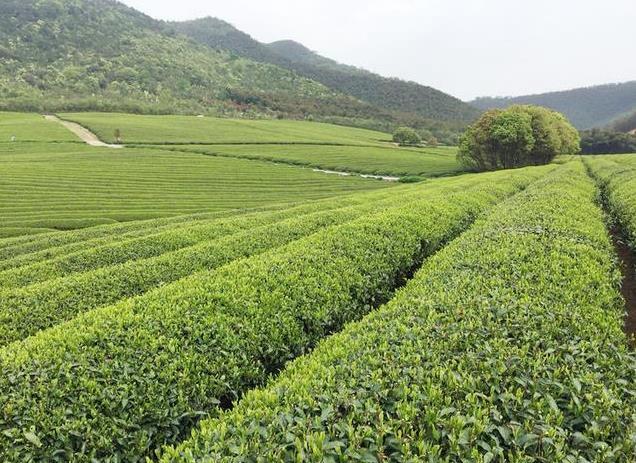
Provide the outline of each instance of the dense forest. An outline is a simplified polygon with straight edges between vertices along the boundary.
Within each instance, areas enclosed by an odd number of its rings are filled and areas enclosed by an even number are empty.
[[[238,55],[262,62],[272,64],[289,69],[338,91],[348,94],[382,108],[396,111],[413,113],[426,118],[453,121],[470,121],[478,116],[479,111],[463,102],[438,90],[415,83],[381,76],[355,67],[341,64],[313,52],[297,42],[286,40],[264,45],[225,22],[215,18],[204,18],[199,20],[170,23],[175,30],[215,49],[232,51]]]
[[[497,98],[483,97],[470,102],[475,106],[484,109],[497,107],[501,108],[516,104],[531,104],[545,106],[561,112],[567,116],[577,128],[582,129],[607,126],[615,120],[628,114],[636,109],[636,80],[624,83],[603,85],[542,94],[513,97],[503,97]]]
[[[216,112],[271,111],[298,113],[313,111],[333,115],[333,107],[339,108],[341,117],[369,113],[369,106],[282,68],[239,58],[227,52],[210,50],[186,39],[167,34],[162,24],[120,3],[106,0],[47,0],[41,1],[7,0],[0,5],[0,54],[4,58],[0,65],[0,94],[3,109],[47,110],[52,109],[114,109],[144,112],[212,111]],[[232,100],[231,95],[249,93],[258,104],[248,105]]]
[[[288,60],[273,49],[256,43],[254,50],[236,48],[232,41],[212,49],[176,30],[175,25],[155,20],[114,0],[4,0],[0,5],[0,110],[56,111],[61,110],[96,110],[144,113],[202,113],[246,117],[277,117],[312,119],[390,131],[401,125],[410,125],[420,130],[424,137],[434,137],[451,144],[475,111],[459,101],[458,107],[468,108],[466,115],[445,110],[447,102],[456,100],[433,90],[423,99],[429,107],[430,119],[414,112],[399,112],[305,76],[293,68]],[[218,35],[231,37],[239,31],[217,20]]]

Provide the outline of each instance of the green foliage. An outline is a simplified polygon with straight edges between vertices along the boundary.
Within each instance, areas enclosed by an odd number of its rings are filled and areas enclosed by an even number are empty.
[[[308,351],[322,338],[387,300],[413,268],[468,226],[477,215],[542,175],[544,168],[431,181],[423,187],[408,186],[415,194],[405,202],[403,195],[393,195],[393,207],[383,212],[366,215],[346,224],[331,227],[277,249],[246,259],[238,259],[214,271],[203,271],[138,297],[82,314],[72,320],[0,350],[0,395],[3,405],[0,421],[0,458],[7,462],[58,458],[76,461],[139,461],[163,443],[174,443],[184,438],[200,418],[228,404],[254,385],[263,384],[271,373],[278,371],[287,361]],[[301,217],[289,231],[304,223]]]
[[[408,146],[419,145],[422,140],[420,136],[416,131],[411,128],[407,127],[399,127],[394,133],[392,138],[393,142],[397,143],[403,146]]]
[[[505,110],[497,109],[489,110],[463,135],[458,156],[459,161],[466,167],[480,171],[550,163],[558,154],[571,154],[579,152],[579,134],[562,115],[545,108],[534,106],[512,106]]]
[[[175,30],[192,38],[198,42],[218,50],[228,50],[239,56],[289,69],[298,74],[321,83],[334,90],[354,97],[384,110],[395,114],[396,122],[410,114],[417,115],[419,119],[430,119],[467,122],[477,117],[479,113],[476,109],[451,96],[430,87],[397,79],[388,78],[351,66],[344,65],[318,55],[300,44],[289,40],[263,44],[225,22],[214,18],[205,18],[196,20],[170,24]]]
[[[12,113],[0,112],[0,146],[12,141],[17,143],[29,141],[41,141],[70,142],[77,141],[76,137],[61,125],[47,121],[41,116],[37,114],[17,113]]]
[[[222,118],[165,115],[157,116],[147,116],[112,113],[63,113],[61,117],[78,123],[89,128],[103,140],[112,143],[116,141],[113,136],[114,130],[119,128],[124,135],[128,144],[286,144],[293,143],[347,145],[379,145],[390,138],[388,134],[376,131],[314,122],[300,121],[232,119]]]
[[[399,149],[389,144],[390,136],[380,132],[304,121],[240,120],[183,116],[145,116],[98,113],[75,113],[62,115],[66,119],[73,120],[89,128],[106,141],[116,142],[112,135],[114,128],[120,127],[128,144],[169,145],[176,152],[185,151],[218,156],[237,157],[255,160],[265,160],[330,170],[396,176],[410,175],[433,176],[447,175],[464,170],[455,159],[456,148],[447,147],[412,149]]]
[[[632,153],[636,153],[636,134],[631,134],[607,130],[595,129],[581,132],[581,150],[582,154],[609,154]]]
[[[599,183],[604,197],[612,217],[616,219],[625,233],[631,247],[636,250],[636,198],[633,194],[636,190],[636,160],[632,154],[627,156],[614,156],[608,157],[602,156],[585,158],[585,163]]]
[[[238,211],[234,210],[219,212],[160,218],[152,220],[142,220],[61,232],[53,231],[35,239],[31,237],[18,237],[0,242],[0,269],[4,270],[16,266],[22,265],[26,262],[37,262],[42,256],[49,256],[49,249],[53,247],[64,248],[68,253],[100,245],[111,238],[111,234],[116,234],[122,239],[157,233],[170,228],[182,226],[186,222],[193,224],[201,220],[220,218],[231,216],[237,216],[243,213],[254,212],[254,209],[244,209]],[[273,210],[281,208],[281,206],[271,206],[257,210]],[[13,259],[20,259],[20,265]]]
[[[363,174],[397,176],[416,175],[424,177],[432,177],[450,175],[463,171],[456,158],[456,149],[444,147],[433,149],[428,148],[418,149],[400,149],[390,146],[372,147],[350,146],[299,145],[186,145],[170,148],[175,150],[201,153],[216,156],[225,156],[259,160],[266,160],[327,170],[359,173]]]
[[[321,343],[312,353],[292,363],[268,387],[248,393],[233,409],[202,422],[190,439],[176,448],[166,449],[161,462],[236,462],[250,461],[309,462],[347,461],[532,462],[633,461],[636,358],[629,350],[622,329],[623,305],[618,291],[619,276],[601,211],[595,203],[597,191],[579,163],[570,163],[499,206],[466,233],[430,259],[416,275],[387,305]]]
[[[577,129],[587,129],[606,126],[614,120],[636,109],[636,80],[624,83],[595,86],[564,91],[516,97],[496,98],[485,97],[474,100],[471,104],[484,110],[492,108],[506,108],[513,105],[532,105],[545,106],[564,114],[573,124]],[[635,124],[629,130],[636,128]]]
[[[425,180],[425,178],[420,176],[410,175],[411,176],[406,176],[400,177],[399,182],[402,183],[417,183],[421,182]]]
[[[465,119],[477,116],[476,110],[461,102],[436,90],[370,75],[387,85],[391,93],[381,97],[388,103],[396,96],[404,103],[419,94],[419,104],[427,115],[393,111],[362,100],[357,96],[302,76],[287,59],[288,67],[270,58],[278,54],[257,43],[236,49],[224,38],[212,49],[174,31],[176,26],[157,21],[117,2],[102,0],[6,0],[0,6],[0,64],[0,110],[15,110],[35,112],[68,111],[119,111],[142,114],[208,114],[234,117],[311,119],[392,131],[397,125],[428,126],[456,135],[465,124]],[[200,28],[190,29],[186,23],[182,32],[208,43],[206,36],[200,37]],[[219,30],[215,37],[229,37],[226,27],[218,20],[213,26]],[[394,91],[394,85],[404,85],[407,89]],[[429,118],[443,119],[449,122],[433,121]]]
[[[235,218],[198,221],[136,239],[127,239],[115,233],[104,243],[97,247],[95,242],[84,251],[69,253],[67,247],[47,249],[44,258],[28,265],[18,259],[4,262],[11,268],[0,273],[0,284],[3,288],[0,303],[0,346],[32,335],[41,330],[73,318],[81,313],[137,295],[204,270],[210,270],[236,259],[256,254],[278,247],[329,226],[349,221],[365,214],[380,211],[395,202],[394,192],[383,191],[370,196],[360,195],[359,200],[351,198],[313,203],[277,212],[263,212]],[[414,195],[405,190],[403,198]]]
[[[0,7],[0,42],[7,44],[4,51],[7,58],[0,61],[0,109],[19,109],[33,111],[88,110],[121,110],[133,112],[168,113],[206,113],[268,116],[277,113],[301,118],[307,113],[353,116],[369,111],[368,106],[286,69],[238,57],[226,51],[215,51],[168,32],[163,24],[117,2],[76,0],[63,1],[55,0],[7,0]]]

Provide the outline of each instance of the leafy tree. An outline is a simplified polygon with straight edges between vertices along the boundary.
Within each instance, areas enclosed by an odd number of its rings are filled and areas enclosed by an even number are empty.
[[[579,134],[562,115],[546,108],[526,105],[516,105],[504,110],[500,109],[492,109],[483,114],[481,118],[465,132],[461,140],[458,158],[461,163],[469,168],[479,171],[491,170],[549,163],[558,154],[576,153],[579,149]]]
[[[407,127],[400,127],[393,133],[393,141],[398,144],[402,146],[409,146],[418,145],[422,142],[421,138],[417,132],[411,128]]]

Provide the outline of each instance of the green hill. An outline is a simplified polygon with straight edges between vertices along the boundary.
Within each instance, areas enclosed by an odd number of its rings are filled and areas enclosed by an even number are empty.
[[[222,21],[210,20],[214,27],[206,28],[214,33],[219,46],[211,50],[201,28],[175,30],[175,25],[156,20],[113,0],[5,0],[0,5],[0,110],[54,111],[77,110],[120,111],[139,113],[197,113],[241,117],[276,117],[317,120],[390,131],[400,124],[430,129],[442,141],[451,142],[470,114],[432,111],[427,115],[439,120],[431,121],[418,114],[400,113],[350,92],[320,82],[296,69],[292,62],[280,56],[275,47],[262,45]]]
[[[497,107],[505,107],[515,104],[535,104],[549,107],[565,114],[577,128],[582,129],[605,126],[631,112],[636,110],[636,81],[621,83],[595,86],[563,91],[515,97],[484,97],[473,100],[471,104],[482,109]]]
[[[215,18],[204,18],[192,21],[170,23],[175,30],[215,49],[232,51],[240,56],[286,68],[313,80],[320,82],[330,88],[347,94],[386,110],[412,113],[425,118],[452,121],[470,121],[479,114],[476,109],[453,97],[435,89],[415,83],[392,78],[386,78],[358,68],[341,64],[317,54],[298,43],[289,40],[263,44],[225,22]]]
[[[618,119],[611,124],[611,129],[622,132],[632,132],[636,131],[636,109],[633,112],[625,116]]]
[[[239,57],[227,51],[213,50],[170,32],[164,24],[115,1],[105,0],[7,0],[0,4],[0,102],[0,109],[18,109],[34,111],[76,109],[122,110],[136,112],[206,112],[218,114],[247,115],[277,114],[288,117],[303,117],[309,114],[350,117],[382,118],[374,108],[283,68]]]

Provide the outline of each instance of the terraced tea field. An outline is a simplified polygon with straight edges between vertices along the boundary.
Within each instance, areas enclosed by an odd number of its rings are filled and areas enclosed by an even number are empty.
[[[3,114],[0,123],[0,174],[0,397],[0,461],[7,462],[258,462],[633,462],[636,451],[636,356],[630,345],[634,316],[630,277],[617,258],[618,241],[636,248],[636,156],[566,157],[551,165],[480,174],[456,174],[451,148],[402,149],[386,144],[386,134],[305,122],[209,120],[200,118],[82,114],[71,115],[109,142],[116,127],[130,144],[121,149],[87,147],[54,123],[37,116]],[[423,183],[405,184],[313,172],[328,167],[339,171],[425,176]]]
[[[349,145],[380,145],[391,140],[391,135],[374,131],[313,122],[274,120],[223,119],[208,117],[172,116],[153,116],[101,113],[67,113],[59,115],[64,119],[76,122],[90,129],[104,141],[111,143],[116,142],[115,130],[119,129],[122,140],[128,144],[189,144],[193,143],[208,144],[254,143],[271,144],[307,143]]]
[[[151,148],[114,150],[86,146],[60,125],[47,121],[36,115],[18,115],[14,118],[5,113],[0,121],[0,133],[7,141],[0,143],[0,237],[56,230],[63,230],[116,222],[195,213],[251,208],[312,200],[367,190],[381,189],[390,185],[378,181],[325,175],[311,170],[264,162],[206,156],[194,153],[165,151]],[[15,135],[16,142],[9,141]]]
[[[107,142],[115,143],[114,133],[118,129],[126,145],[154,145],[176,151],[185,151],[223,157],[234,157],[270,161],[336,171],[403,177],[408,176],[432,177],[455,174],[463,170],[456,160],[456,147],[403,148],[394,146],[390,135],[366,130],[300,121],[256,121],[168,116],[130,116],[114,114],[63,114],[64,118],[75,121],[89,128]]]

